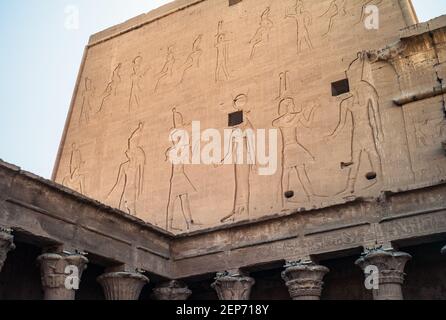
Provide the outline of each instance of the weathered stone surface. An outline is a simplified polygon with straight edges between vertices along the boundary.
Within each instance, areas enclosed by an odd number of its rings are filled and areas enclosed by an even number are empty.
[[[311,262],[299,262],[290,262],[285,266],[286,270],[282,273],[282,277],[285,282],[290,294],[290,297],[294,300],[320,300],[323,288],[323,278],[329,271],[329,269],[323,266],[317,265]]]
[[[412,156],[407,145],[407,136],[416,132],[416,127],[405,125],[404,114],[392,109],[394,100],[399,99],[400,89],[390,69],[382,68],[381,62],[372,62],[362,51],[385,46],[400,40],[399,31],[417,21],[410,1],[381,2],[378,6],[380,16],[379,37],[376,30],[367,28],[364,1],[344,1],[243,1],[231,7],[227,1],[178,1],[92,36],[80,75],[54,178],[59,183],[176,234],[183,233],[287,213],[325,208],[359,198],[379,199],[382,192],[395,189],[402,190],[430,182],[430,176],[420,173],[416,180],[411,169]],[[233,112],[243,113],[243,124],[231,128],[277,130],[277,170],[270,176],[259,176],[252,165],[172,165],[165,157],[174,146],[167,141],[173,129],[191,131],[190,122],[201,122],[201,129],[214,128],[222,134]],[[415,91],[404,89],[404,96],[419,92],[420,83],[432,91],[435,72],[415,62],[425,57],[428,65],[433,55],[428,39],[417,41],[412,36],[403,40],[417,43],[418,52],[400,77],[401,82]],[[350,90],[336,95],[335,83],[348,80]],[[410,74],[419,80],[412,89]],[[429,163],[431,157],[426,154],[422,159]],[[445,158],[437,163],[445,166]],[[192,150],[199,149],[196,142]]]
[[[2,227],[0,227],[0,272],[3,268],[3,266],[7,258],[7,256],[10,251],[15,249],[15,244],[14,246],[13,240],[14,238],[12,234],[12,230]]]
[[[75,300],[75,294],[79,286],[82,276],[83,271],[87,268],[88,259],[82,255],[67,255],[51,253],[47,253],[38,257],[37,261],[40,264],[42,288],[44,292],[44,300]]]
[[[154,297],[158,300],[171,300],[169,301],[177,300],[182,301],[186,300],[191,296],[192,292],[185,284],[174,280],[160,285],[153,290]]]
[[[98,282],[103,286],[104,294],[107,300],[138,300],[142,289],[149,282],[148,278],[142,275],[137,273],[121,272],[116,272],[112,273],[108,273],[103,275],[98,278]]]
[[[243,1],[229,8],[227,1],[181,0],[92,36],[88,45],[54,175],[55,184],[0,161],[0,225],[10,226],[18,238],[26,239],[39,248],[59,244],[82,249],[100,262],[102,267],[124,264],[131,270],[148,271],[164,279],[184,279],[213,274],[224,268],[250,270],[265,265],[282,265],[283,261],[302,256],[340,256],[371,244],[410,241],[437,241],[446,235],[446,158],[443,151],[446,139],[445,104],[446,54],[446,17],[400,30],[415,20],[409,0],[383,1],[379,6],[382,21],[378,32],[364,27],[364,3],[358,0],[346,1],[345,6],[339,1]],[[278,129],[278,171],[272,176],[258,176],[254,166],[174,166],[165,159],[166,151],[173,146],[167,141],[172,128],[190,130],[188,123],[196,119],[204,128],[226,129],[229,115],[235,111],[243,113],[243,128]],[[104,276],[102,281],[108,288],[110,297],[135,297],[144,278]],[[216,291],[227,297],[248,296],[253,283],[252,278],[236,275],[215,283]],[[387,283],[390,293],[381,290],[376,297],[398,297],[397,283]],[[325,270],[315,270],[316,279],[302,283],[318,289],[318,278]],[[120,283],[132,283],[133,292],[121,292]],[[339,80],[343,80],[345,92],[337,95]],[[173,290],[159,294],[176,296]],[[213,20],[215,31],[208,29]]]
[[[230,273],[232,272],[218,273],[215,281],[212,285],[212,288],[216,290],[219,300],[249,300],[252,288],[256,281],[252,278],[244,275],[240,272]]]
[[[413,258],[408,253],[393,251],[385,251],[381,249],[374,249],[363,256],[355,263],[365,271],[370,266],[378,268],[379,274],[379,289],[373,289],[373,295],[375,300],[403,300],[402,286],[404,282],[405,275],[404,270],[407,262]]]

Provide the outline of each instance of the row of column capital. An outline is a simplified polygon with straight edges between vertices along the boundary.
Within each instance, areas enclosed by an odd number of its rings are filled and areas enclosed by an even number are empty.
[[[211,286],[216,291],[218,296],[220,300],[249,300],[251,293],[252,288],[256,281],[242,272],[238,270],[227,272],[217,273],[215,281]]]
[[[144,286],[149,283],[149,279],[145,276],[141,274],[137,273],[125,272],[113,272],[104,274],[97,279],[103,288],[105,297],[108,300],[138,300],[141,292]]]
[[[289,261],[285,266],[286,270],[282,272],[282,277],[285,282],[290,294],[291,299],[296,300],[319,300],[321,296],[324,284],[323,279],[330,270],[326,267],[317,264],[310,260],[303,261],[299,260],[297,261]]]
[[[86,269],[89,261],[84,255],[78,254],[48,253],[44,253],[37,258],[37,261],[40,267],[41,278],[41,282],[45,300],[75,300],[75,293],[79,288],[81,278],[83,273]]]
[[[404,282],[406,274],[404,273],[405,265],[413,258],[409,254],[392,249],[372,248],[374,249],[367,250],[355,263],[363,270],[366,277],[370,277],[372,272],[378,272],[375,276],[376,288],[373,288],[373,294],[374,300],[403,300],[402,286]]]
[[[0,226],[0,271],[1,271],[6,260],[9,252],[15,249],[15,248],[14,241],[13,243],[14,238],[12,234],[12,230],[4,227]]]
[[[56,253],[51,252],[40,255],[37,260],[40,266],[42,286],[45,300],[74,300],[76,291],[79,287],[80,280],[89,262],[83,253],[68,253],[55,250]],[[403,300],[402,288],[405,278],[404,270],[406,265],[412,258],[410,254],[396,250],[390,246],[375,246],[366,249],[360,258],[354,263],[363,270],[366,277],[369,277],[373,269],[377,273],[378,285],[373,291],[374,300]],[[316,263],[310,258],[300,260],[288,261],[282,274],[283,279],[293,300],[320,300],[324,284],[323,279],[330,270],[326,267]],[[117,271],[113,272],[109,271],[97,278],[103,289],[106,300],[137,300],[144,286],[150,282],[149,278],[138,272]],[[255,280],[247,274],[238,269],[217,273],[215,280],[211,286],[217,293],[220,300],[249,300]],[[177,280],[171,280],[157,286],[153,291],[154,298],[158,300],[187,300],[193,292],[182,282]],[[0,226],[0,272],[9,252],[15,248],[12,230]],[[446,254],[446,246],[441,249],[441,254]]]

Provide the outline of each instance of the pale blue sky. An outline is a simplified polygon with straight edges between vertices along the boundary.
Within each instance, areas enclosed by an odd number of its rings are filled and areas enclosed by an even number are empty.
[[[0,102],[0,158],[20,166],[24,169],[45,177],[50,177],[68,110],[84,47],[90,35],[96,32],[169,2],[169,0],[0,0]],[[446,0],[413,0],[421,22],[446,13]],[[80,23],[78,30],[66,30],[65,25],[66,18],[65,9],[70,5],[78,6]]]

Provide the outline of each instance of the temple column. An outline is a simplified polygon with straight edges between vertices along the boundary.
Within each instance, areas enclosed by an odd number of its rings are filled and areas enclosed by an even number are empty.
[[[75,300],[75,292],[78,290],[83,271],[87,268],[88,259],[82,255],[78,254],[69,255],[52,253],[46,253],[39,256],[37,260],[40,266],[42,288],[43,288],[45,300]]]
[[[106,273],[100,276],[97,280],[103,288],[106,300],[138,300],[142,290],[145,285],[149,283],[149,279],[145,276],[139,273],[127,272],[113,272],[109,273]]]
[[[16,248],[14,244],[13,241],[14,238],[12,234],[12,230],[6,228],[0,227],[0,273],[2,269],[7,258],[8,253]]]
[[[406,253],[393,250],[373,249],[373,250],[366,252],[361,258],[356,261],[356,265],[363,269],[366,277],[373,277],[374,268],[377,273],[375,281],[377,286],[378,287],[373,289],[373,296],[374,300],[403,300],[402,285],[404,282],[405,275],[404,270],[406,264],[412,257]]]
[[[211,286],[217,293],[219,300],[227,301],[234,300],[249,300],[250,298],[252,287],[255,283],[254,279],[245,275],[237,269],[236,271],[230,272],[218,273],[214,283]]]
[[[286,270],[282,273],[282,277],[286,283],[292,300],[320,300],[323,288],[323,278],[330,270],[324,266],[318,265],[311,261],[301,262],[303,261],[293,261],[287,263],[285,266]]]
[[[156,300],[180,301],[185,301],[191,296],[192,292],[184,283],[174,280],[169,282],[161,284],[153,290],[154,296]]]

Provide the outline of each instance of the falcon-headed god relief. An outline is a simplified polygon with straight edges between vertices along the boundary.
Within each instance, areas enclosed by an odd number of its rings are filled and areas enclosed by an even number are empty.
[[[316,105],[310,105],[310,111],[307,117],[304,109],[300,106],[296,107],[294,99],[290,97],[286,97],[280,101],[278,111],[279,117],[272,121],[273,127],[280,129],[282,140],[282,177],[281,181],[283,205],[287,202],[296,202],[289,198],[283,198],[286,192],[290,192],[294,179],[301,185],[309,202],[315,194],[312,187],[311,181],[308,175],[307,168],[308,164],[314,162],[315,159],[311,152],[299,141],[297,131],[299,126],[309,127],[313,121],[316,109]]]
[[[351,194],[355,193],[358,176],[361,165],[364,161],[369,161],[373,171],[368,173],[366,178],[374,182],[372,186],[382,181],[382,162],[381,157],[378,151],[378,145],[383,142],[384,138],[379,107],[379,96],[374,86],[366,75],[371,75],[371,65],[365,53],[359,53],[357,58],[350,65],[346,73],[350,87],[350,92],[345,96],[340,105],[340,115],[338,124],[333,132],[329,136],[332,140],[343,131],[350,116],[353,121],[351,136],[351,158],[341,164],[341,167],[351,167],[348,180],[348,184],[345,191]]]
[[[166,161],[171,161],[171,171],[169,193],[169,197],[167,206],[166,223],[166,227],[168,231],[184,231],[182,225],[179,221],[184,221],[187,231],[195,229],[201,225],[197,220],[193,218],[189,199],[189,195],[198,191],[192,183],[185,170],[185,163],[175,163],[168,157],[171,152],[175,153],[187,150],[188,155],[191,148],[190,141],[180,141],[180,143],[176,144],[178,133],[181,137],[181,131],[186,132],[188,124],[184,123],[183,115],[175,108],[172,110],[173,122],[173,126],[170,139],[173,144],[166,152]]]

